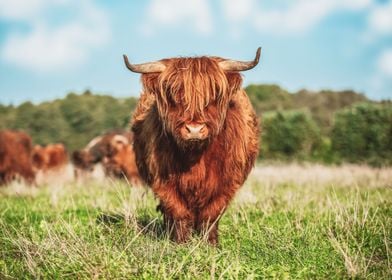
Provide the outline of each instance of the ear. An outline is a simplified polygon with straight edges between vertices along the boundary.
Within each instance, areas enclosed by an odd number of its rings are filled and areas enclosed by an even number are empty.
[[[242,78],[240,73],[236,72],[226,72],[225,74],[228,82],[229,90],[231,95],[236,93],[237,91],[241,89],[242,85]]]
[[[141,79],[141,80],[143,86],[144,92],[152,94],[157,94],[159,91],[159,73],[150,73],[146,74],[142,74]]]

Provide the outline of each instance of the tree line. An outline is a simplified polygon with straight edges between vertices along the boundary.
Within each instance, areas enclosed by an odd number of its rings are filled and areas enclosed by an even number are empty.
[[[327,90],[312,92],[306,90],[290,93],[276,85],[250,85],[245,88],[257,113],[261,120],[261,143],[259,160],[296,160],[319,161],[327,163],[339,163],[344,161],[377,165],[392,165],[392,105],[390,101],[379,102],[371,101],[363,95],[350,90],[340,92]],[[64,143],[70,151],[83,147],[94,137],[107,131],[120,128],[129,129],[130,117],[137,103],[137,98],[133,97],[125,98],[116,98],[106,95],[98,95],[87,91],[81,94],[70,93],[64,98],[35,105],[30,102],[26,102],[16,106],[0,104],[0,129],[19,129],[28,132],[32,137],[35,143],[44,145],[49,143],[58,142]]]

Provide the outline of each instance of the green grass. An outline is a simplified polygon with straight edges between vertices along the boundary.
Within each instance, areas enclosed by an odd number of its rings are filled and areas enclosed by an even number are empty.
[[[100,182],[72,183],[56,186],[42,186],[34,188],[12,186],[0,189],[0,278],[13,279],[164,279],[258,279],[262,278],[285,279],[333,279],[352,278],[391,279],[392,235],[392,190],[388,182],[391,173],[379,181],[381,175],[374,171],[370,176],[376,183],[369,185],[367,180],[359,180],[354,185],[338,184],[334,181],[320,181],[313,184],[299,183],[294,180],[264,181],[262,176],[256,172],[247,182],[220,222],[220,245],[216,248],[209,246],[202,237],[194,236],[190,242],[184,245],[178,245],[171,242],[163,228],[161,215],[155,210],[157,203],[150,191],[139,188],[131,188],[126,183],[105,181]],[[293,179],[299,174],[291,174]]]

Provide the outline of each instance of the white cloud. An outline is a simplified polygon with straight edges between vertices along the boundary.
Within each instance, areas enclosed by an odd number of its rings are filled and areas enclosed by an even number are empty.
[[[25,33],[15,31],[10,33],[6,38],[0,54],[2,59],[9,63],[25,69],[44,72],[57,71],[77,66],[84,62],[88,57],[88,53],[93,49],[106,43],[110,36],[110,32],[108,20],[106,14],[91,1],[77,1],[57,0],[53,1],[37,0],[31,0],[36,4],[22,5],[22,0],[16,0],[16,5],[13,1],[6,5],[2,2],[1,5],[7,8],[7,12],[2,12],[7,18],[27,23],[31,29],[29,32]],[[70,11],[76,14],[75,18],[58,26],[54,26],[47,20],[45,20],[44,13],[50,10],[55,4],[64,5],[62,8],[66,8]],[[17,4],[22,8],[23,12],[17,13]]]
[[[369,7],[372,3],[372,0],[344,0],[340,1],[336,1],[336,3],[342,7],[355,10],[356,9],[361,9]]]
[[[21,20],[32,19],[40,15],[42,11],[52,6],[63,5],[70,1],[68,0],[0,0],[0,17],[7,19],[16,20]]]
[[[254,8],[255,8],[256,4],[255,0],[221,0],[221,4],[223,11],[223,13],[228,20],[231,21],[236,22],[244,20],[249,17],[252,13]]]
[[[381,74],[389,78],[392,78],[392,48],[391,48],[383,51],[379,57],[377,63],[378,68]]]
[[[239,23],[244,22],[250,24],[257,30],[261,32],[272,33],[289,33],[287,34],[303,33],[313,28],[323,20],[332,14],[338,11],[359,11],[367,9],[369,13],[374,12],[372,24],[380,29],[387,27],[389,30],[392,19],[390,10],[376,9],[379,5],[374,4],[372,0],[299,0],[295,1],[285,0],[274,1],[238,0],[220,0],[219,5],[219,9],[224,18],[236,34],[240,31]],[[151,0],[147,10],[146,21],[143,27],[145,31],[150,33],[157,30],[162,27],[176,27],[182,25],[187,24],[194,28],[197,32],[204,34],[211,33],[213,29],[213,18],[211,14],[211,2],[204,0]],[[392,7],[392,2],[388,5]]]
[[[177,26],[183,24],[189,24],[198,32],[202,34],[207,34],[211,33],[213,24],[212,22],[212,18],[209,4],[207,0],[152,0],[147,9],[147,22],[144,29],[152,32],[157,30],[162,26]]]
[[[286,33],[290,34],[303,33],[309,31],[326,18],[337,11],[368,11],[369,17],[369,24],[373,30],[382,33],[392,33],[392,2],[383,5],[374,3],[372,0],[299,0],[295,1],[285,0],[274,1],[238,0],[220,0],[220,12],[233,30],[238,33],[240,29],[239,24],[242,22],[250,23],[255,29],[261,32],[272,33]],[[211,33],[213,29],[213,18],[211,14],[211,2],[204,0],[151,0],[147,10],[146,21],[144,25],[144,31],[153,32],[164,26],[175,27],[182,25],[187,24],[194,28],[197,32],[205,34]]]
[[[324,19],[329,15],[338,10],[359,10],[371,6],[371,0],[310,0],[286,1],[283,6],[277,4],[275,8],[267,7],[267,1],[263,1],[256,3],[256,1],[246,0],[244,7],[241,7],[242,1],[228,0],[222,0],[223,10],[225,18],[230,22],[235,23],[238,21],[247,19],[251,21],[256,29],[263,32],[278,33],[298,33],[305,32],[312,28]]]
[[[387,4],[377,6],[373,9],[371,11],[368,18],[370,28],[370,32],[374,33],[374,31],[378,35],[392,34],[392,1]]]
[[[300,1],[285,10],[265,11],[260,11],[254,20],[255,27],[261,31],[284,32],[301,32],[306,31],[324,18],[330,11],[333,6],[332,1],[317,0],[319,1]]]
[[[98,30],[93,32],[91,28],[78,23],[71,23],[55,29],[51,29],[45,25],[35,26],[32,32],[26,35],[22,34],[13,34],[7,40],[2,51],[2,55],[5,60],[20,67],[32,70],[36,70],[45,72],[55,70],[59,70],[76,66],[83,62],[87,57],[88,52],[90,48],[103,43],[106,39],[106,35]]]

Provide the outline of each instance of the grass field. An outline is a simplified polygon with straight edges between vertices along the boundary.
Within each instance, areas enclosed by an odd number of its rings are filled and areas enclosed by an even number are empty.
[[[202,237],[194,236],[189,243],[182,245],[172,243],[163,229],[161,216],[155,209],[157,202],[150,191],[142,188],[129,187],[127,183],[100,179],[83,182],[59,182],[32,188],[17,184],[0,188],[0,279],[112,279],[116,278],[137,279],[255,279],[263,278],[293,279],[334,279],[351,278],[392,279],[392,169],[374,169],[364,166],[352,166],[328,167],[317,165],[294,165],[257,166],[221,220],[220,227],[220,245],[216,248],[207,245]]]

